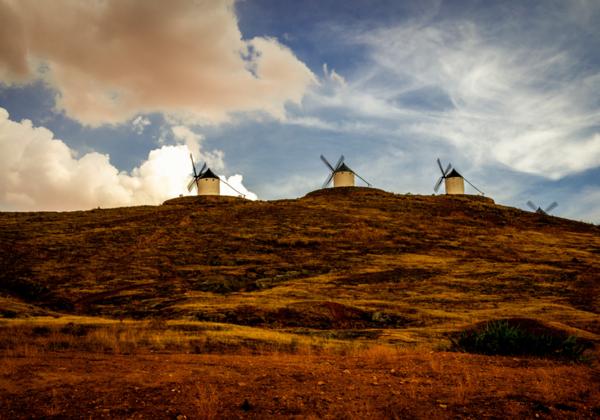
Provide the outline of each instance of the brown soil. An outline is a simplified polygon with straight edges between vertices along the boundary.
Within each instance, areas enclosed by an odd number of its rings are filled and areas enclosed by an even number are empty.
[[[402,353],[394,355],[375,353],[360,356],[254,355],[224,356],[208,355],[154,354],[126,356],[66,352],[46,354],[42,357],[4,358],[4,374],[0,378],[0,417],[9,419],[26,418],[258,418],[544,418],[596,419],[600,412],[600,375],[589,367],[568,365],[543,360],[478,356],[452,353]],[[6,374],[7,365],[12,372]]]

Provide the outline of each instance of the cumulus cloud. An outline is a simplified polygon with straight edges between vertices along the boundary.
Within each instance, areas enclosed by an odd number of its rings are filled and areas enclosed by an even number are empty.
[[[163,112],[182,120],[209,123],[226,122],[234,112],[263,112],[280,119],[285,117],[285,105],[288,101],[299,103],[309,85],[316,81],[315,76],[288,48],[273,38],[259,37],[244,41],[238,27],[233,0],[174,0],[167,3],[151,0],[93,1],[57,0],[51,2],[0,0],[0,83],[22,83],[40,78],[57,91],[56,107],[83,124],[94,126],[106,123],[122,123],[144,113]]]
[[[248,190],[243,184],[243,175],[237,174],[229,177],[221,176],[219,177],[223,181],[221,184],[221,194],[231,196],[242,196],[247,199],[254,200],[258,198],[256,194]]]
[[[51,131],[43,127],[34,127],[28,119],[18,122],[10,120],[8,112],[0,107],[0,208],[4,210],[69,210],[144,204],[158,204],[165,200],[185,193],[191,170],[189,166],[189,148],[185,145],[163,146],[150,152],[146,161],[129,173],[120,171],[111,164],[108,155],[92,152],[79,157],[63,141],[56,139]],[[229,178],[231,184],[251,198],[257,197],[243,186],[241,174]],[[238,195],[224,188],[223,194]]]
[[[178,125],[176,126],[172,126],[171,129],[173,136],[176,141],[184,143],[197,161],[205,162],[207,166],[215,170],[221,170],[225,168],[224,159],[224,152],[220,150],[204,151],[201,146],[201,143],[204,138],[202,134],[192,131],[189,127],[182,125]]]

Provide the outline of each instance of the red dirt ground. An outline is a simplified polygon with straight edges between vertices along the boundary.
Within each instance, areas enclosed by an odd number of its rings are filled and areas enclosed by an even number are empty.
[[[551,360],[482,356],[440,352],[372,353],[359,356],[261,355],[197,355],[175,354],[110,355],[66,351],[28,357],[3,357],[0,381],[0,418],[171,418],[175,419],[230,418],[471,418],[598,418],[600,414],[600,372],[587,365],[573,365]]]

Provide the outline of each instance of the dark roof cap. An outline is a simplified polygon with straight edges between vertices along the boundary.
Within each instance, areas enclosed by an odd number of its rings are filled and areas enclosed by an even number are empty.
[[[212,172],[210,168],[207,168],[198,178],[198,179],[202,179],[211,178],[219,179],[219,177]]]
[[[343,172],[341,171],[350,172],[354,172],[344,163],[343,163],[334,171],[337,172]]]
[[[446,174],[446,178],[462,177],[454,168],[447,176]]]

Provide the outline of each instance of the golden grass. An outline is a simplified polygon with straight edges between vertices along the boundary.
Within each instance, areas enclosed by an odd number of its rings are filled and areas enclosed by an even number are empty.
[[[196,394],[192,401],[194,409],[194,418],[201,420],[213,420],[218,418],[218,414],[221,407],[221,403],[217,391],[213,386],[202,384],[196,384]]]
[[[600,340],[599,289],[594,273],[600,272],[600,231],[597,227],[553,217],[545,217],[497,205],[480,197],[402,196],[371,189],[351,188],[315,192],[301,199],[266,202],[190,197],[162,205],[67,213],[0,213],[0,310],[0,316],[15,318],[1,328],[47,324],[52,331],[47,337],[22,334],[23,344],[10,347],[24,353],[72,347],[121,354],[150,351],[213,352],[221,351],[324,353],[382,352],[376,346],[439,349],[448,345],[447,335],[474,323],[497,318],[524,317],[537,319],[594,341]],[[69,322],[94,326],[84,336],[76,337],[58,331]],[[169,318],[164,325],[127,320]],[[56,315],[60,318],[41,318],[40,314]],[[67,313],[90,316],[70,318]]]
[[[151,352],[212,353],[246,353],[267,354],[280,353],[303,354],[327,354],[354,353],[359,349],[369,348],[367,345],[344,341],[282,332],[266,329],[216,323],[178,320],[174,321],[117,321],[108,319],[70,316],[62,318],[51,318],[45,317],[4,321],[0,323],[0,354],[9,357],[34,357],[48,351],[80,351],[116,354],[133,354]]]

